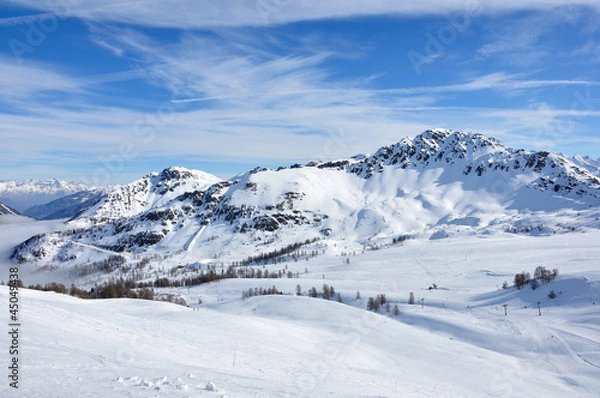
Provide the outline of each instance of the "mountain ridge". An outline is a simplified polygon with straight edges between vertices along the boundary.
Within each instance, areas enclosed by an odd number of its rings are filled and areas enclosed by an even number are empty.
[[[459,234],[523,233],[544,235],[600,227],[597,221],[600,202],[600,179],[563,156],[551,153],[511,149],[495,139],[478,134],[437,129],[426,131],[413,139],[406,138],[393,145],[382,147],[373,154],[326,162],[317,161],[273,170],[259,167],[224,182],[205,173],[174,167],[148,175],[134,183],[115,189],[96,204],[68,222],[69,231],[33,237],[15,248],[12,258],[20,262],[33,262],[41,266],[52,264],[78,265],[111,253],[131,258],[165,256],[182,263],[212,259],[231,261],[300,242],[327,239],[342,241],[354,246],[390,244],[400,234],[436,239]]]
[[[20,213],[14,209],[13,209],[10,207],[1,202],[0,203],[0,215],[13,215],[17,216],[21,214]]]
[[[40,220],[46,220],[70,218],[76,217],[80,213],[93,206],[106,194],[112,190],[112,187],[106,187],[102,188],[92,188],[61,197],[44,204],[32,206],[23,212],[24,215]]]

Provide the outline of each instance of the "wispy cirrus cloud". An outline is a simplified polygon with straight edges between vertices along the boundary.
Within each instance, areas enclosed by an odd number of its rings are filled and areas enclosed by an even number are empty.
[[[555,34],[565,29],[581,34],[590,35],[590,29],[597,25],[597,20],[600,15],[599,3],[594,6],[583,7],[576,7],[578,4],[566,4],[562,7],[541,9],[534,12],[525,8],[526,12],[514,15],[508,19],[496,20],[490,17],[485,38],[487,42],[479,47],[476,52],[477,56],[481,59],[493,59],[500,60],[503,65],[508,65],[512,67],[543,67],[550,58],[555,62],[557,57],[562,60],[570,56],[569,52],[571,43],[567,40],[557,40]],[[566,35],[558,33],[560,37]]]
[[[90,0],[83,2],[42,2],[35,0],[8,0],[9,4],[52,13],[61,16],[66,16],[98,21],[113,22],[146,26],[191,29],[202,29],[224,27],[259,26],[328,19],[334,19],[381,15],[410,17],[429,15],[446,15],[453,12],[463,12],[466,8],[481,7],[481,12],[490,15],[507,12],[530,10],[547,10],[557,7],[578,5],[598,9],[600,6],[596,0],[505,0],[501,1],[457,0],[440,1],[436,0],[407,1],[387,0],[366,1],[362,0],[345,0],[342,5],[336,1],[298,0],[223,0],[219,1],[203,0],[192,2],[185,0],[175,0],[167,2],[159,0],[148,0],[141,2],[110,0]]]
[[[0,98],[7,100],[12,100],[29,99],[34,96],[46,94],[50,92],[80,92],[81,89],[74,80],[57,71],[51,66],[42,64],[34,66],[25,65],[21,66],[17,65],[11,60],[0,56],[0,86],[3,88],[0,91]]]

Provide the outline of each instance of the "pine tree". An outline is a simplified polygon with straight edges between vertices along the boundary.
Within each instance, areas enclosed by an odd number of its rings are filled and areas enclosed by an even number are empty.
[[[328,285],[326,284],[324,284],[322,290],[323,290],[323,294],[322,294],[324,299],[329,300],[330,298],[330,290]]]
[[[374,301],[373,297],[369,297],[367,303],[367,310],[374,310],[375,306],[375,299]]]
[[[362,299],[361,296],[360,291],[357,291],[355,300],[358,301],[360,301]]]
[[[298,296],[302,296],[302,290],[300,285],[298,284],[297,283],[296,290],[296,295]]]
[[[397,316],[400,314],[400,311],[397,305],[394,305],[393,309],[393,313],[396,317]]]
[[[338,293],[337,296],[337,302],[339,303],[343,303],[343,301],[340,293]]]
[[[386,294],[381,294],[379,295],[378,296],[378,300],[381,305],[383,305],[387,303],[387,299],[385,295]]]
[[[414,293],[412,292],[410,292],[409,297],[408,304],[409,304],[413,305],[415,302]]]

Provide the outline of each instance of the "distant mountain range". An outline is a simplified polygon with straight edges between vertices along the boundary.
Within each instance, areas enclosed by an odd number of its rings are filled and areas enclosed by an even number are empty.
[[[22,213],[28,215],[26,210],[33,206],[42,205],[54,200],[82,191],[91,189],[84,184],[71,182],[67,182],[54,179],[52,180],[0,181],[0,201]]]
[[[427,239],[440,239],[462,234],[555,234],[600,227],[600,177],[585,167],[594,163],[590,160],[576,162],[558,154],[509,148],[497,140],[480,134],[436,129],[379,149],[374,153],[328,162],[317,161],[276,169],[257,168],[226,181],[206,173],[175,167],[148,175],[137,181],[101,194],[97,202],[69,221],[66,231],[35,236],[15,248],[13,258],[20,262],[32,262],[38,266],[66,267],[88,264],[116,254],[124,256],[127,261],[142,258],[171,258],[174,262],[183,264],[198,261],[234,261],[279,250],[286,246],[314,240],[328,240],[366,248],[394,244],[402,237],[410,236]]]

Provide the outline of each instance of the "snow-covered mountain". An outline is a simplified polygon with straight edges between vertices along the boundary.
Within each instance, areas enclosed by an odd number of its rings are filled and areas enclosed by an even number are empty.
[[[13,180],[7,181],[0,181],[0,201],[21,212],[25,212],[30,207],[44,204],[62,197],[86,190],[91,188],[81,183],[67,182],[54,179],[52,180],[37,180],[17,181]]]
[[[600,177],[600,158],[592,158],[587,156],[575,155],[571,160],[577,165],[588,170],[595,175]]]
[[[180,167],[171,167],[159,173],[151,173],[132,183],[122,186],[118,186],[107,193],[93,206],[81,213],[77,218],[70,221],[72,225],[79,227],[86,227],[113,222],[124,219],[130,219],[148,211],[166,206],[176,198],[187,193],[204,190],[210,186],[221,181],[219,177],[200,171],[187,169]]]
[[[19,215],[19,213],[15,210],[6,205],[1,202],[0,203],[0,215]]]
[[[485,234],[504,233],[553,234],[584,228],[600,228],[600,178],[561,155],[512,149],[493,139],[479,134],[437,129],[427,131],[412,139],[404,139],[394,145],[383,147],[371,155],[360,155],[332,162],[315,162],[274,170],[258,168],[227,181],[219,181],[216,177],[179,168],[171,168],[114,190],[93,206],[69,222],[71,231],[35,236],[16,248],[12,257],[21,262],[33,261],[38,265],[78,265],[117,253],[129,258],[168,256],[175,264],[214,259],[232,262],[278,250],[285,246],[320,239],[330,239],[364,247],[393,244],[398,236],[409,235],[432,239],[461,234]]]
[[[41,220],[45,220],[69,218],[73,218],[83,211],[88,209],[100,201],[104,195],[110,192],[112,188],[94,188],[82,191],[62,197],[42,205],[37,205],[29,208],[23,212],[24,215]]]

